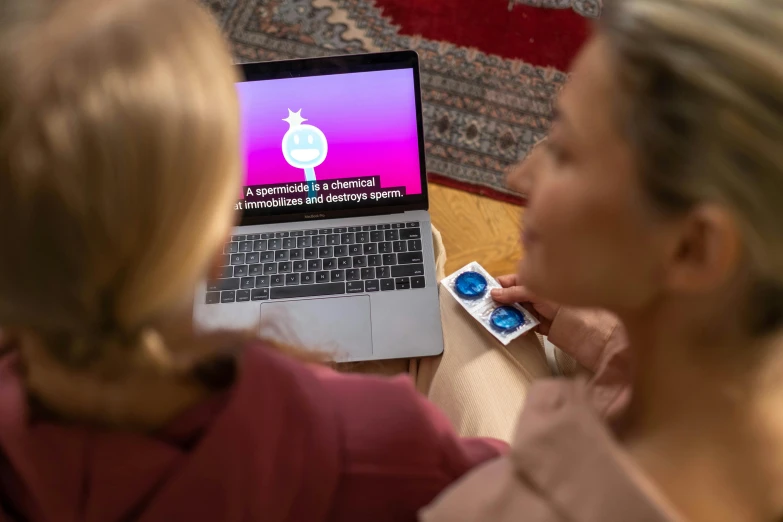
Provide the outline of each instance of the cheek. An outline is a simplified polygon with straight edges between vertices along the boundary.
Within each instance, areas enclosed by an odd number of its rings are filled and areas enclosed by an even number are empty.
[[[597,191],[572,183],[566,188],[553,183],[541,187],[531,207],[531,220],[538,237],[525,253],[519,268],[520,281],[540,296],[573,306],[598,306],[612,308],[635,306],[649,294],[649,282],[652,269],[651,243],[639,215],[630,206],[616,204],[617,198],[609,198]]]

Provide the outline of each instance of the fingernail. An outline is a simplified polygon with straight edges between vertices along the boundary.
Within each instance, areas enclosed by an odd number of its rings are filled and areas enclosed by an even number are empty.
[[[492,289],[491,291],[491,295],[494,296],[498,296],[502,295],[503,291],[502,289]]]

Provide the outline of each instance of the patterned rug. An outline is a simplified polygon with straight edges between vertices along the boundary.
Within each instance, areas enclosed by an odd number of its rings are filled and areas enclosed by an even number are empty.
[[[414,48],[420,54],[427,166],[431,181],[514,203],[523,203],[523,196],[506,189],[504,179],[509,166],[525,157],[533,144],[545,134],[550,121],[551,101],[566,79],[566,67],[588,35],[590,18],[600,14],[599,0],[212,0],[206,2],[230,39],[237,62],[270,60]]]

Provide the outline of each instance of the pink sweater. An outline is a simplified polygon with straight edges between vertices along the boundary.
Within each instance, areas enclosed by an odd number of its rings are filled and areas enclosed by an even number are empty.
[[[308,522],[329,521],[414,521],[416,512],[467,470],[504,452],[506,445],[494,441],[457,438],[445,417],[415,391],[407,378],[385,379],[341,374],[297,363],[260,345],[248,349],[242,364],[240,377],[231,390],[184,414],[155,436],[103,431],[86,427],[30,422],[24,391],[17,375],[13,355],[0,361],[0,446],[4,460],[0,466],[0,521],[27,520],[34,522],[108,521],[173,522],[222,521]]]

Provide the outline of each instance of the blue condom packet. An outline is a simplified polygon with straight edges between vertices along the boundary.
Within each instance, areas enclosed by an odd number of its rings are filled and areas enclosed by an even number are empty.
[[[441,283],[454,297],[469,314],[481,324],[497,339],[505,345],[538,325],[539,321],[519,304],[507,305],[502,305],[494,301],[490,293],[493,288],[503,288],[478,262],[472,262],[443,279]]]

